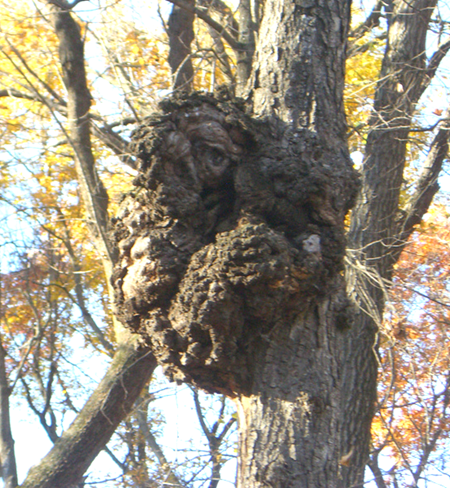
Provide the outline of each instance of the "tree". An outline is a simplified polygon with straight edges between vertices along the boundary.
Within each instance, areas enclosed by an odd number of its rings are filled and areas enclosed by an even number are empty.
[[[130,409],[158,361],[171,378],[230,396],[237,405],[240,438],[238,486],[362,486],[370,447],[370,427],[376,404],[378,330],[382,322],[386,298],[397,261],[415,227],[420,223],[438,189],[437,180],[448,151],[448,111],[441,120],[413,188],[405,191],[408,144],[417,105],[450,47],[445,39],[427,60],[425,47],[437,0],[379,2],[364,22],[350,33],[350,1],[328,0],[320,2],[240,1],[236,19],[222,2],[176,2],[169,24],[170,64],[179,93],[161,104],[159,113],[143,119],[137,109],[143,98],[125,98],[137,127],[130,143],[90,111],[91,99],[84,64],[83,37],[71,11],[80,1],[48,0],[49,14],[59,45],[59,62],[67,93],[66,100],[41,79],[45,96],[38,90],[5,89],[1,95],[37,101],[67,116],[69,124],[65,135],[74,152],[76,173],[91,235],[100,256],[108,283],[112,275],[117,314],[125,328],[116,320],[117,351],[110,370],[70,429],[63,434],[47,457],[31,471],[23,486],[75,486],[92,460]],[[382,17],[386,23],[386,48],[367,129],[364,164],[358,177],[350,159],[343,97],[346,58],[365,49],[363,41]],[[138,172],[133,189],[122,203],[114,221],[114,237],[108,218],[108,196],[96,169],[92,134]],[[212,29],[213,57],[219,60],[232,84],[215,95],[189,93],[196,61],[192,45],[194,14]],[[134,95],[124,64],[115,60],[118,70]],[[345,219],[353,206],[347,232]]]
[[[448,271],[448,209],[442,204],[433,206],[428,217],[415,232],[396,266],[394,284],[390,294],[390,316],[381,339],[379,395],[377,414],[373,423],[373,447],[369,464],[379,487],[386,487],[389,476],[397,486],[404,486],[422,479],[433,479],[424,472],[433,467],[436,475],[446,463],[445,454],[441,455],[438,444],[445,445],[448,434],[448,406],[450,397],[448,331],[449,304],[446,286]],[[384,471],[380,468],[379,455],[390,450],[392,462]]]

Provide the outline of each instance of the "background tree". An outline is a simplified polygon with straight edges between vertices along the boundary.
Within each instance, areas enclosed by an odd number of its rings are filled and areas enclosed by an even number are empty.
[[[21,375],[30,356],[35,358],[36,393],[29,389],[29,402],[56,443],[49,455],[30,474],[23,486],[64,486],[81,483],[83,473],[123,418],[137,408],[124,426],[133,482],[150,483],[141,439],[153,446],[140,413],[148,400],[137,397],[155,367],[154,353],[172,377],[235,397],[240,421],[240,486],[258,486],[262,483],[325,486],[361,486],[367,461],[381,487],[389,483],[378,462],[380,449],[394,446],[400,461],[389,474],[397,484],[401,466],[409,470],[416,485],[446,432],[445,419],[448,393],[415,381],[416,392],[435,391],[430,402],[421,395],[422,413],[439,412],[410,423],[423,441],[399,445],[397,414],[387,418],[383,410],[401,411],[404,419],[415,418],[397,400],[397,392],[409,396],[397,374],[388,381],[398,380],[398,390],[383,382],[374,449],[369,457],[369,426],[375,410],[377,347],[392,343],[393,335],[381,327],[394,267],[408,239],[430,205],[447,152],[447,112],[427,133],[416,118],[418,104],[450,46],[441,14],[435,1],[377,3],[372,13],[349,33],[349,2],[333,1],[296,6],[277,1],[240,3],[235,15],[223,2],[177,2],[168,24],[169,56],[174,88],[215,87],[221,76],[231,84],[216,99],[206,96],[183,97],[162,105],[162,114],[145,120],[170,80],[161,57],[167,47],[130,23],[120,22],[122,5],[106,9],[101,28],[93,30],[69,12],[76,5],[54,0],[32,21],[25,5],[23,25],[17,19],[18,7],[5,30],[4,87],[5,143],[15,159],[25,159],[28,140],[42,141],[43,170],[33,174],[42,190],[35,200],[48,209],[36,222],[46,235],[37,260],[34,252],[20,255],[24,297],[34,318],[23,317],[26,353],[14,362]],[[79,309],[95,346],[115,355],[109,371],[71,427],[56,441],[51,399],[57,370],[57,326],[73,323],[71,303]],[[344,63],[349,56],[348,81],[355,83],[355,66],[366,54],[382,63],[378,84],[364,87],[364,104],[355,103],[354,89],[348,97],[352,147],[365,152],[358,203],[351,215],[346,258],[347,299],[342,273],[346,212],[353,202],[357,187],[348,151],[343,99]],[[140,348],[129,332],[110,316],[106,299],[104,313],[116,331],[96,325],[87,296],[107,294],[110,274],[118,256],[110,235],[108,212],[117,213],[115,196],[125,189],[138,169],[137,191],[122,204],[116,229],[120,255],[115,277],[120,317],[145,338]],[[109,109],[95,89],[109,83],[121,88],[121,114],[101,115]],[[100,45],[106,61],[86,76],[83,42]],[[211,487],[217,480],[219,430],[204,428],[214,465]],[[7,421],[2,460],[15,485]],[[427,57],[425,49],[430,26],[437,26],[437,46]],[[157,453],[162,475],[182,483]],[[24,215],[29,209],[12,194],[4,198]],[[8,317],[21,297],[14,294],[2,317]],[[158,279],[153,281],[145,264],[150,256]],[[8,381],[4,375],[2,405],[8,405]],[[128,124],[140,125],[130,146]],[[427,143],[431,148],[425,160],[417,151]],[[375,105],[366,124],[368,97]],[[42,138],[43,127],[53,130],[53,138]],[[234,93],[245,98],[246,104],[233,102]],[[380,356],[390,358],[397,353],[387,348]],[[434,370],[445,377],[445,362]],[[15,174],[3,170],[4,184]],[[417,463],[405,452],[413,446]],[[157,246],[146,245],[148,232]],[[9,357],[15,349],[7,342]],[[443,354],[432,347],[436,359]],[[37,332],[29,334],[34,320]]]

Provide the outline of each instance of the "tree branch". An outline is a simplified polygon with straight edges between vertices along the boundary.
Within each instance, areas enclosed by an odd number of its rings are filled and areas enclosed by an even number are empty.
[[[450,40],[438,47],[437,51],[431,57],[425,70],[425,75],[422,80],[420,88],[420,96],[424,93],[431,83],[441,62],[449,51],[450,49]]]
[[[423,217],[428,210],[431,203],[435,195],[439,189],[438,178],[444,162],[448,158],[450,130],[450,106],[445,112],[443,116],[442,123],[439,130],[430,146],[430,150],[426,159],[414,193],[406,207],[404,217],[401,223],[401,227],[400,242],[406,242],[413,231],[415,226],[420,223]],[[400,248],[403,249],[404,245]]]
[[[135,341],[129,344],[120,346],[106,374],[68,430],[64,432],[44,459],[37,465],[31,469],[21,488],[66,488],[79,482],[86,470],[98,454],[104,447],[119,424],[131,411],[135,401],[156,367],[156,362],[152,354],[146,349],[137,349]]]
[[[114,127],[124,124],[136,123],[136,118],[128,118],[108,124],[106,124],[103,118],[98,115],[90,113],[89,117],[91,120],[91,127],[94,135],[118,156],[122,162],[134,169],[136,168],[136,163],[134,159],[131,155],[128,142],[111,129]],[[35,91],[35,94],[25,92],[12,88],[0,89],[0,98],[5,97],[21,98],[27,100],[41,103],[47,107],[50,111],[56,111],[67,118],[67,103],[63,100],[59,103]],[[98,126],[96,122],[100,122],[104,125]]]
[[[147,444],[155,455],[160,465],[166,476],[165,481],[168,485],[177,488],[183,488],[182,484],[172,469],[156,439],[148,425],[147,413],[145,408],[149,403],[143,398],[139,403],[136,414],[136,416],[140,430]]]
[[[377,486],[377,488],[387,488],[387,486],[385,482],[384,481],[382,473],[378,463],[378,456],[380,451],[376,450],[373,454],[371,454],[368,461],[368,465],[374,476],[374,480]]]
[[[95,170],[95,162],[92,150],[90,134],[89,112],[91,103],[91,96],[87,85],[84,61],[84,48],[80,33],[80,29],[69,12],[52,7],[52,23],[59,41],[59,55],[63,78],[68,94],[68,108],[69,130],[68,138],[74,150],[77,173],[83,200],[90,223],[91,230],[103,260],[108,281],[115,259],[114,249],[108,238],[109,217],[107,212],[108,204],[108,196]]]
[[[182,0],[167,0],[171,3],[189,12],[195,13],[194,14],[217,31],[235,51],[241,50],[243,46],[218,22],[217,22],[208,15],[207,15],[203,9],[192,6],[186,2]]]
[[[349,36],[352,40],[353,45],[357,40],[361,39],[364,35],[375,27],[379,26],[379,21],[381,16],[382,8],[384,4],[384,0],[378,0],[376,4],[371,12],[364,22],[363,22],[349,33]]]
[[[6,352],[0,339],[0,450],[1,472],[1,476],[4,482],[4,488],[16,488],[18,484],[16,462],[14,450],[14,441],[12,435],[10,419],[10,407],[9,398],[12,391],[8,383],[5,364]]]
[[[68,11],[74,8],[75,6],[84,1],[90,1],[88,0],[75,0],[71,3],[70,3],[66,0],[47,0],[48,2],[49,3],[58,7],[65,11]]]

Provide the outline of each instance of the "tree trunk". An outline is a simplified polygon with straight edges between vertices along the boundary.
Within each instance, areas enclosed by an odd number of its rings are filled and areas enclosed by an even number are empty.
[[[293,3],[270,0],[266,1],[249,95],[256,115],[267,117],[265,122],[247,117],[237,105],[199,95],[164,102],[162,118],[156,117],[134,133],[134,141],[140,164],[139,191],[125,199],[115,225],[120,258],[113,277],[120,319],[143,336],[171,378],[234,397],[238,407],[240,444],[238,487],[337,487],[362,486],[368,452],[376,376],[372,334],[357,333],[351,326],[355,314],[345,292],[342,273],[345,248],[344,218],[356,195],[357,184],[346,145],[346,130],[343,99],[345,48],[349,19],[349,1],[339,0]],[[370,385],[360,385],[358,372],[369,371]]]
[[[341,330],[336,323],[335,306],[331,297],[327,297],[311,307],[295,319],[277,326],[278,333],[271,334],[267,348],[255,366],[254,384],[250,395],[242,395],[236,400],[240,430],[238,487],[356,487],[363,486],[363,471],[367,459],[371,416],[356,420],[354,413],[366,410],[373,411],[373,398],[360,394],[361,387],[357,389],[356,372],[350,378],[344,374],[354,366],[351,356],[358,351],[350,351],[349,337],[355,333],[351,330]],[[376,372],[372,369],[372,383],[376,377]]]
[[[173,81],[172,90],[183,90],[189,93],[192,89],[194,74],[191,56],[191,43],[194,39],[194,34],[193,25],[195,16],[193,10],[195,6],[195,0],[185,0],[191,10],[186,10],[176,5],[174,5],[168,21],[169,49],[168,61],[171,68]]]
[[[403,183],[408,139],[412,116],[419,98],[423,92],[424,81],[428,75],[426,68],[426,41],[429,22],[437,0],[397,0],[393,5],[389,20],[388,42],[375,98],[374,109],[369,122],[370,129],[367,141],[362,178],[362,188],[356,209],[353,213],[350,234],[350,248],[364,251],[359,253],[361,262],[373,267],[382,279],[390,280],[394,263],[399,255],[398,249],[403,247],[405,242],[400,239],[402,220],[399,210],[399,201]],[[374,300],[381,312],[384,306],[382,294],[378,293]]]
[[[164,102],[161,117],[153,117],[133,135],[140,164],[139,190],[126,197],[116,220],[116,236],[121,255],[113,277],[120,319],[143,336],[172,380],[190,382],[209,391],[222,392],[236,399],[239,406],[241,459],[239,479],[241,487],[264,486],[352,486],[362,482],[368,450],[370,414],[358,421],[351,415],[359,401],[372,414],[373,397],[354,397],[356,375],[344,375],[351,363],[352,311],[341,274],[345,243],[343,220],[358,187],[348,160],[323,147],[314,133],[250,119],[234,104],[196,93],[189,97]],[[338,461],[350,454],[352,462],[342,468]]]
[[[348,152],[343,101],[344,69],[351,2],[343,0],[284,2],[279,0],[265,1],[253,68],[247,87],[247,115],[239,104],[196,94],[163,102],[161,113],[134,132],[134,142],[139,162],[138,190],[124,201],[116,223],[116,236],[121,255],[113,276],[120,318],[143,336],[170,378],[231,396],[237,404],[239,420],[239,487],[345,488],[363,486],[365,468],[369,459],[370,427],[375,405],[377,368],[376,349],[377,327],[383,315],[385,283],[394,262],[388,256],[398,230],[396,216],[408,129],[414,104],[424,85],[412,86],[411,77],[424,70],[424,36],[434,0],[397,1],[391,16],[390,42],[383,72],[388,78],[378,88],[368,152],[360,205],[353,215],[352,245],[356,243],[345,280],[342,272],[345,252],[344,216],[355,201],[358,184]]]
[[[8,383],[5,360],[6,356],[6,352],[3,347],[3,345],[0,341],[0,456],[1,468],[0,472],[4,482],[4,488],[16,488],[18,483],[17,476],[17,470],[14,449],[14,440],[12,436],[10,416],[10,402],[11,388]]]

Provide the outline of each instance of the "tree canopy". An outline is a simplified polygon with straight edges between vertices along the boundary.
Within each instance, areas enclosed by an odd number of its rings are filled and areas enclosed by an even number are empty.
[[[5,488],[84,486],[86,471],[100,451],[106,452],[119,475],[104,486],[220,486],[221,468],[234,455],[235,426],[239,418],[239,486],[308,486],[419,486],[447,476],[450,386],[449,349],[449,264],[448,145],[450,112],[446,89],[450,43],[448,6],[436,0],[400,0],[353,3],[343,0],[313,2],[190,0],[151,2],[56,0],[22,2],[0,0],[1,29],[0,86],[0,207],[2,223],[0,285],[0,457]],[[171,380],[188,381],[202,439],[176,461],[162,441],[163,424],[174,421],[158,410],[157,398],[168,386],[153,374],[159,362]],[[55,447],[18,482],[10,409],[28,408]],[[88,364],[107,370],[101,380],[83,365]],[[272,380],[281,391],[271,396],[264,389]],[[315,449],[323,454],[309,464],[306,453]],[[324,466],[325,477],[314,479],[317,467]],[[210,401],[201,389],[219,394]],[[282,438],[296,448],[282,450]]]

